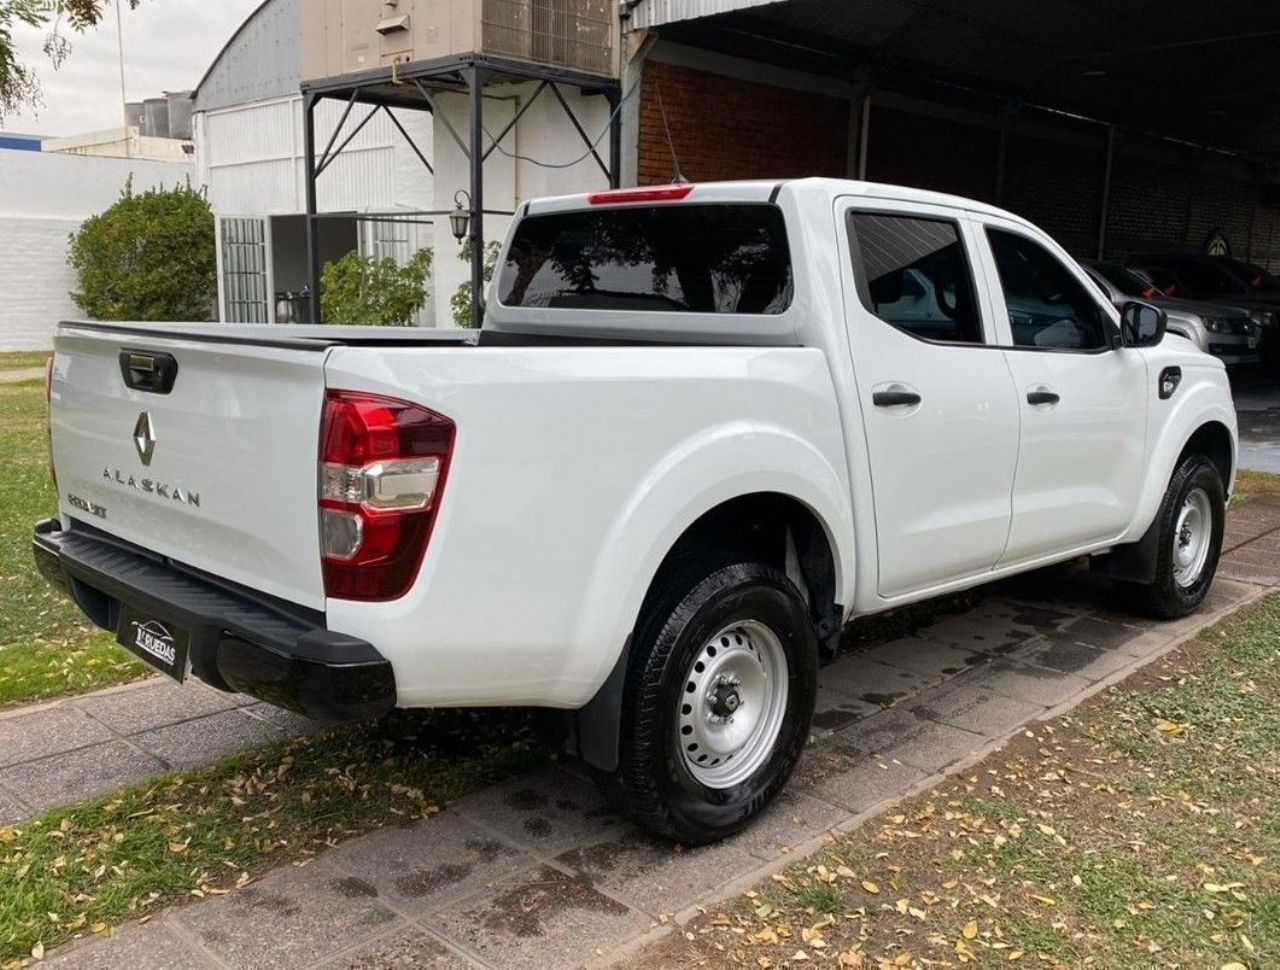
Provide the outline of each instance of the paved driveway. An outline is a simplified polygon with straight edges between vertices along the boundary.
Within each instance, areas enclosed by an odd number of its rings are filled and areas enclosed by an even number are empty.
[[[1232,388],[1238,415],[1240,434],[1239,456],[1241,467],[1271,473],[1280,473],[1280,377],[1270,377],[1257,373],[1232,374]]]
[[[566,967],[606,962],[661,934],[670,933],[702,906],[731,895],[821,844],[827,832],[855,828],[888,802],[936,783],[942,775],[975,762],[1030,720],[1057,715],[1280,583],[1280,507],[1252,503],[1230,514],[1226,560],[1205,609],[1194,617],[1168,624],[1145,623],[1110,608],[1105,585],[1080,568],[1059,568],[994,586],[975,595],[971,609],[942,616],[909,634],[854,643],[823,675],[814,738],[787,792],[757,825],[722,845],[685,851],[654,842],[608,812],[588,780],[572,762],[462,798],[431,820],[354,839],[301,867],[285,867],[238,893],[175,908],[143,925],[126,925],[113,939],[89,939],[53,956],[49,963],[64,968],[308,967],[343,968]],[[161,756],[128,733],[111,740]],[[95,699],[73,705],[97,721]],[[256,716],[225,708],[202,717]]]

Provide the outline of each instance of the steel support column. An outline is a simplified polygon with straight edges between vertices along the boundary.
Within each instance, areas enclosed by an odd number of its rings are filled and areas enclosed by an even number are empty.
[[[312,323],[321,323],[320,279],[321,275],[320,256],[317,234],[318,230],[315,145],[315,106],[318,99],[313,94],[307,94],[304,99],[304,146],[306,173],[306,240],[310,287],[310,317]],[[268,294],[269,298],[273,298],[274,294]]]
[[[608,95],[608,102],[610,110],[609,159],[609,187],[615,189],[621,187],[622,158],[622,130],[621,107],[621,93]]]
[[[489,73],[474,66],[467,69],[466,74],[470,106],[469,131],[470,204],[471,314],[472,325],[478,328],[482,324],[484,283],[483,274],[485,252],[483,188],[484,137],[483,114],[483,91]]]
[[[1110,125],[1108,131],[1100,211],[1097,251],[1097,259],[1101,260],[1105,258],[1105,250],[1114,154],[1116,135],[1116,126]]]

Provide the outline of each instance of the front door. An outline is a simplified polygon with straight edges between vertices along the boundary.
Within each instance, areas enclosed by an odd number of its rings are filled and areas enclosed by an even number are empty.
[[[1137,349],[1115,347],[1113,311],[1077,269],[1045,242],[1014,223],[984,217],[978,248],[992,270],[993,303],[1002,309],[1000,323],[1006,358],[1015,382],[1022,418],[1021,444],[1012,500],[1012,525],[1003,564],[1021,563],[1090,546],[1115,538],[1132,524],[1145,461],[1148,384],[1145,355]]]
[[[848,243],[846,313],[857,391],[870,460],[879,566],[878,593],[890,598],[990,570],[1000,558],[1008,536],[1011,493],[1018,455],[1019,411],[1008,365],[994,342],[986,290],[975,285],[970,254],[972,229],[964,215],[941,207],[860,199],[841,212]]]

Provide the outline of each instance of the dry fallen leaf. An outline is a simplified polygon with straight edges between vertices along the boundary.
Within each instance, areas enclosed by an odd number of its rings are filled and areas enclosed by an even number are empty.
[[[879,886],[874,882],[870,880],[863,880],[861,883],[862,888],[869,894],[879,894],[880,890]]]

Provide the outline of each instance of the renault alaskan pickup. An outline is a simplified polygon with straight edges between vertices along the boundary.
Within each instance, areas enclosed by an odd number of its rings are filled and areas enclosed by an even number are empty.
[[[745,826],[784,786],[807,742],[818,674],[848,620],[1080,556],[1127,588],[1134,609],[1168,619],[1197,609],[1214,578],[1236,461],[1236,421],[1223,364],[1166,330],[1163,310],[1137,300],[1115,308],[1054,240],[1018,216],[966,199],[863,182],[810,179],[627,189],[523,203],[507,235],[480,330],[69,322],[59,325],[49,379],[51,447],[60,516],[35,527],[38,566],[126,648],[177,680],[191,677],[327,720],[375,717],[396,708],[514,705],[563,710],[567,746],[592,768],[613,798],[650,831],[687,843],[709,842]]]

